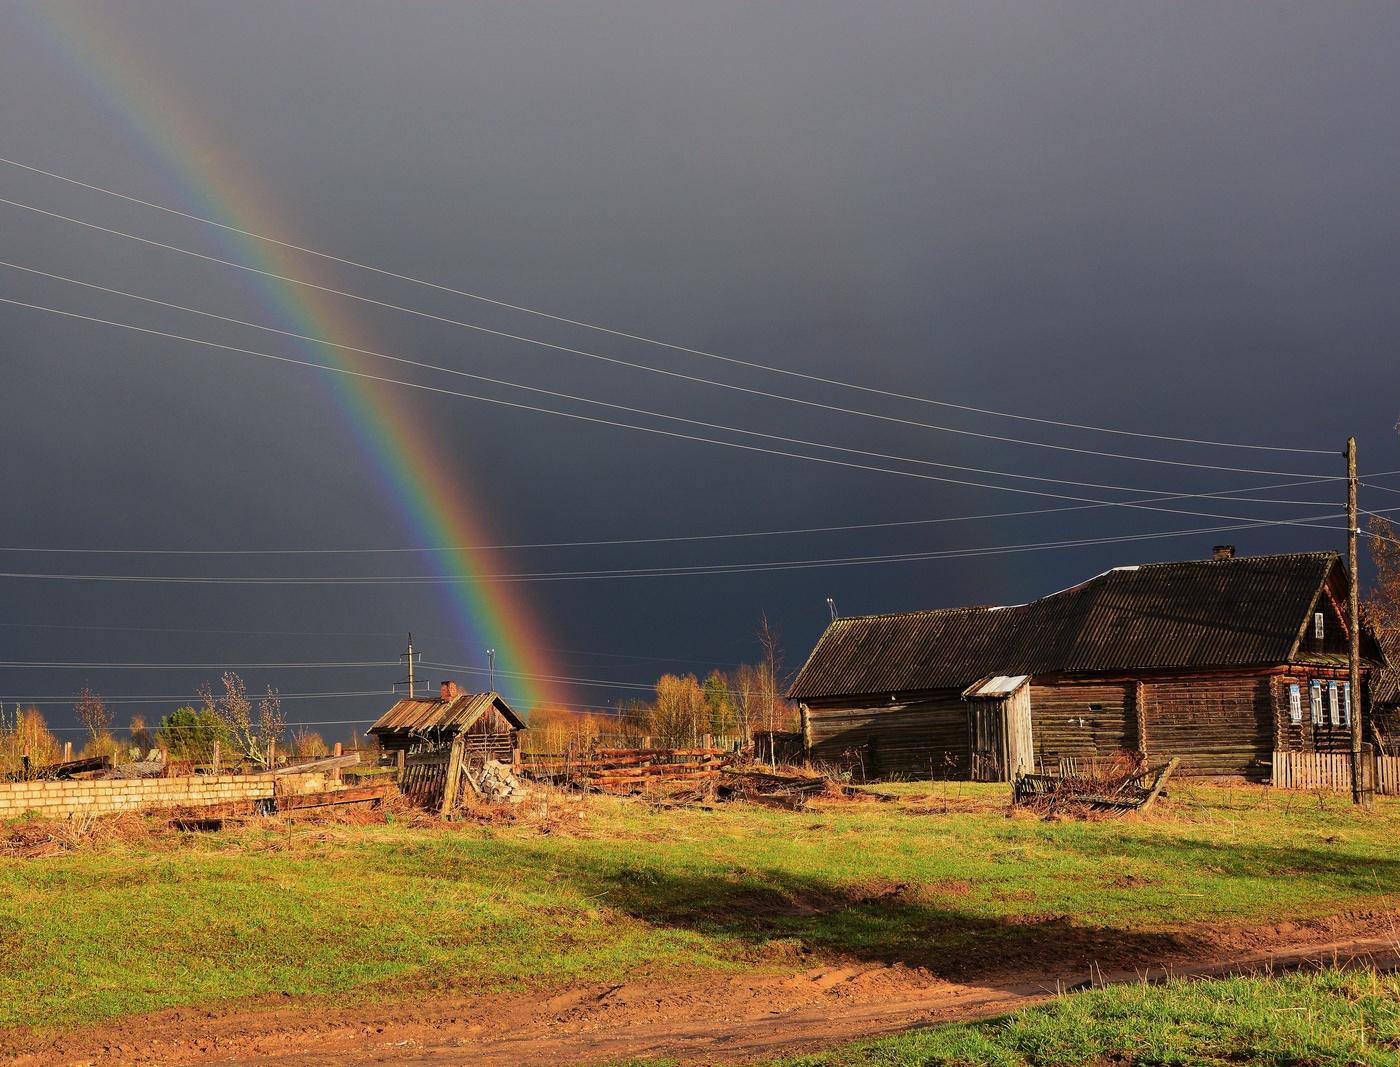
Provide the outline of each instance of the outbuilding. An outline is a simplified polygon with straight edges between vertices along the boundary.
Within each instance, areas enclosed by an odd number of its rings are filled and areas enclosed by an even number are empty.
[[[438,698],[431,699],[404,699],[397,702],[368,731],[385,751],[426,751],[448,747],[461,738],[463,758],[478,765],[494,759],[509,765],[517,762],[520,735],[527,727],[525,722],[497,692],[470,694],[460,692],[455,682],[443,681]]]

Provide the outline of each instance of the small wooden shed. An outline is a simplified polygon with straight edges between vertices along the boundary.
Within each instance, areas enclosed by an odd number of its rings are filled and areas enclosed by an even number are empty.
[[[464,758],[478,764],[494,759],[509,765],[517,762],[520,732],[528,728],[525,722],[497,692],[473,694],[461,693],[454,682],[444,681],[437,699],[401,699],[367,731],[387,751],[420,751],[446,747],[461,739]]]
[[[982,781],[1013,781],[1020,775],[1032,771],[1034,766],[1029,675],[997,675],[970,686],[962,695],[969,704],[968,726],[972,779]]]

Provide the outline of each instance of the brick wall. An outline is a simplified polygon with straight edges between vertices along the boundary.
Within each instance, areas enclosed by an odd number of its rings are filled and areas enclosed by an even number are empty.
[[[150,779],[88,781],[47,781],[0,783],[0,821],[16,818],[32,810],[46,817],[65,817],[77,814],[102,814],[174,807],[200,807],[270,798],[276,795],[313,793],[336,787],[324,774],[313,773],[304,775],[197,776]]]

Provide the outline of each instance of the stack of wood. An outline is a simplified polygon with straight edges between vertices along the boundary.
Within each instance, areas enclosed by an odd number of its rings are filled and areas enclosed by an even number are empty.
[[[528,792],[508,765],[493,759],[487,761],[478,772],[468,765],[463,767],[462,776],[467,787],[479,799],[493,802],[520,803],[524,801]]]
[[[682,784],[694,785],[718,778],[724,759],[732,754],[725,750],[712,748],[676,748],[672,749],[597,749],[588,758],[572,762],[570,777],[575,784],[606,792],[631,792],[651,786]]]

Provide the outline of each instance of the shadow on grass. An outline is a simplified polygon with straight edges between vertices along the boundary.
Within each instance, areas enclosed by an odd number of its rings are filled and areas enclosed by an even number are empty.
[[[1008,973],[1087,974],[1090,968],[1141,969],[1188,958],[1213,957],[1248,948],[1254,939],[1222,936],[1223,928],[1186,920],[1169,930],[1145,930],[1087,924],[1076,915],[1032,911],[993,916],[958,902],[975,888],[968,882],[946,881],[927,886],[903,884],[876,877],[846,882],[774,869],[759,871],[742,867],[716,872],[677,871],[635,862],[609,870],[596,866],[572,872],[609,906],[648,923],[682,928],[759,947],[785,942],[799,952],[923,968],[950,980],[970,980]],[[1400,860],[1349,854],[1330,847],[1295,848],[1213,845],[1178,841],[1170,859],[1184,875],[1192,866],[1217,878],[1282,878],[1306,876],[1316,892],[1345,898],[1357,894],[1377,895],[1400,885]],[[1105,883],[1116,873],[1107,861],[1103,873]],[[1282,918],[1275,914],[1259,917],[1263,924]],[[1104,891],[1086,883],[1085,894]]]

